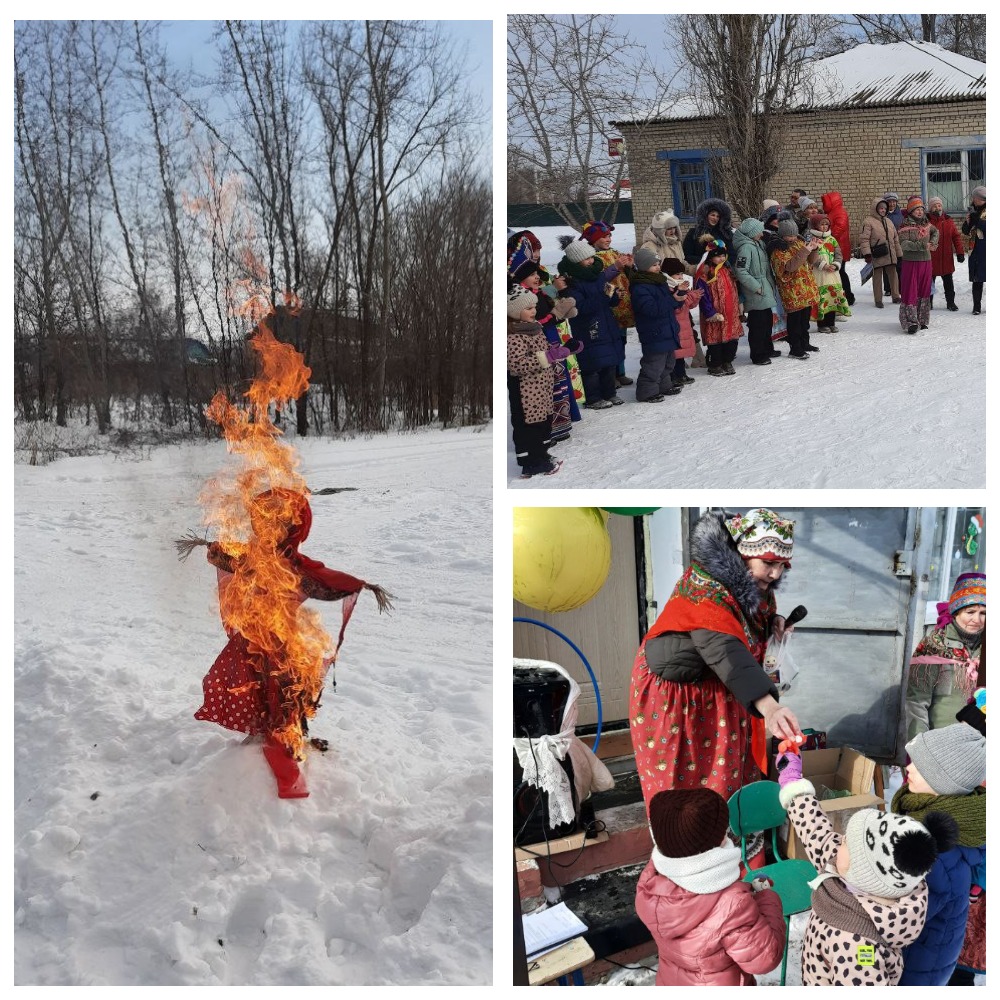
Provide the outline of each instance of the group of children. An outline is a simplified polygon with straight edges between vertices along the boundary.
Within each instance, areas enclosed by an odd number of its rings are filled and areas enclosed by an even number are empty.
[[[561,465],[548,450],[569,437],[573,422],[581,419],[581,409],[608,410],[624,403],[617,390],[633,382],[624,372],[626,330],[634,326],[643,350],[634,395],[638,402],[659,403],[696,381],[687,373],[687,361],[718,378],[736,374],[733,362],[747,320],[752,363],[767,366],[780,354],[773,342],[786,337],[791,357],[802,360],[820,349],[809,342],[809,320],[834,333],[836,316],[850,314],[839,276],[841,257],[826,216],[815,219],[815,229],[802,239],[797,223],[773,210],[743,222],[735,234],[727,227],[729,215],[725,203],[705,214],[705,225],[695,233],[701,257],[694,263],[686,259],[676,215],[658,212],[632,255],[610,249],[613,227],[599,221],[587,224],[579,239],[567,239],[554,277],[540,265],[541,244],[529,230],[512,234],[508,241],[508,388],[515,451],[522,478],[555,474]],[[698,305],[700,338],[695,334],[691,311]]]
[[[812,882],[811,910],[803,941],[801,964],[803,985],[948,985],[964,945],[971,892],[985,861],[986,813],[985,768],[985,715],[981,727],[961,722],[919,734],[907,743],[906,781],[892,799],[890,812],[862,808],[849,818],[844,835],[837,832],[818,802],[814,785],[802,776],[801,755],[787,751],[777,757],[779,797],[817,875]],[[786,932],[781,901],[766,879],[744,880],[740,850],[728,839],[729,815],[726,800],[710,789],[659,791],[650,802],[649,821],[655,849],[637,885],[636,910],[657,943],[659,958],[656,985],[755,985],[754,976],[774,970],[784,952]]]

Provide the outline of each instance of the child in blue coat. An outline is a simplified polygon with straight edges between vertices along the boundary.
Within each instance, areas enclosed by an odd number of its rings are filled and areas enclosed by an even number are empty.
[[[686,291],[675,292],[661,270],[661,263],[656,252],[648,248],[640,248],[634,256],[635,270],[631,279],[632,305],[636,327],[643,350],[636,386],[636,400],[642,402],[660,402],[668,395],[680,394],[681,388],[673,384],[674,352],[680,349],[680,330],[676,312],[685,305]]]
[[[617,396],[617,371],[619,363],[624,361],[625,349],[619,325],[611,308],[618,302],[618,293],[610,282],[626,267],[632,264],[631,255],[620,255],[616,262],[606,267],[596,256],[593,248],[586,240],[568,242],[557,270],[568,279],[569,285],[560,295],[573,297],[578,315],[569,319],[574,338],[585,345],[578,357],[588,409],[606,409],[624,402]]]
[[[905,746],[911,762],[906,769],[907,780],[892,800],[891,811],[920,820],[931,810],[950,814],[958,825],[958,844],[939,855],[926,879],[928,890],[928,908],[926,921],[920,936],[904,950],[904,970],[899,985],[946,986],[955,969],[964,941],[972,886],[978,869],[985,859],[986,823],[985,757],[985,738],[970,725],[956,724],[920,733]]]

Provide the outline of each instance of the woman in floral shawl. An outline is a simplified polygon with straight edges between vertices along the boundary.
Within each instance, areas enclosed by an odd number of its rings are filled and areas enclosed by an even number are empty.
[[[911,659],[906,698],[907,739],[912,740],[918,733],[953,724],[957,714],[967,703],[975,690],[985,686],[985,668],[980,668],[981,652],[986,620],[986,574],[973,572],[962,574],[958,577],[946,607],[940,605],[937,627],[920,641]]]
[[[696,525],[691,536],[691,563],[638,650],[631,677],[630,728],[646,808],[655,794],[664,789],[708,787],[727,798],[743,785],[759,779],[766,770],[765,726],[784,738],[791,738],[800,730],[793,712],[778,703],[778,691],[761,665],[771,632],[780,637],[784,630],[784,618],[776,615],[774,590],[791,560],[794,523],[760,507],[726,521],[717,513],[707,512]]]

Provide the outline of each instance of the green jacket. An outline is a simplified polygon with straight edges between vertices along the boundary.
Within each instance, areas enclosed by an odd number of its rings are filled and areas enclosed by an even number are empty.
[[[954,724],[957,712],[968,703],[976,686],[976,671],[979,661],[979,652],[971,657],[955,631],[952,624],[936,629],[923,638],[914,651],[910,664],[906,701],[907,727],[907,741],[922,732]]]

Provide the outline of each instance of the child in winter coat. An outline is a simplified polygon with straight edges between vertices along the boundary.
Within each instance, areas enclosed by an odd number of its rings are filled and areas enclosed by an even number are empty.
[[[819,294],[818,303],[812,307],[811,318],[817,321],[817,330],[829,333],[838,332],[835,323],[837,315],[850,316],[851,312],[841,281],[840,275],[843,256],[838,242],[831,232],[830,220],[826,215],[818,214],[812,217],[809,234],[818,245],[818,250],[813,259],[813,271]]]
[[[675,291],[682,289],[685,293],[685,301],[675,314],[679,328],[680,348],[674,352],[675,361],[672,376],[672,383],[676,387],[692,384],[696,381],[687,374],[686,359],[696,358],[700,352],[700,345],[696,339],[691,318],[691,310],[701,299],[703,290],[691,288],[691,282],[687,275],[687,265],[677,257],[668,257],[661,262],[661,272],[666,276],[668,285]]]
[[[604,265],[597,257],[591,244],[582,240],[568,242],[557,270],[568,279],[568,287],[559,295],[574,297],[578,314],[569,320],[575,339],[584,345],[579,357],[588,409],[602,410],[624,403],[617,395],[617,371],[625,356],[625,345],[612,309],[618,300],[618,292],[611,282],[632,260],[631,256],[622,255],[612,264]]]
[[[812,239],[807,243],[800,239],[795,221],[783,218],[777,225],[777,232],[782,242],[772,244],[771,265],[786,313],[787,331],[787,340],[790,350],[789,357],[803,359],[820,348],[809,344],[809,321],[811,309],[820,299],[811,263],[819,247]]]
[[[835,190],[822,195],[820,200],[822,204],[822,213],[828,217],[830,224],[830,229],[839,246],[843,258],[840,267],[841,282],[849,306],[853,306],[855,301],[846,267],[846,261],[852,256],[853,248],[850,231],[849,215],[844,207],[841,194]]]
[[[642,243],[636,249],[648,248],[654,251],[661,262],[666,258],[683,259],[683,249],[680,231],[680,222],[676,215],[666,210],[654,215],[648,228],[644,231]],[[684,263],[684,273],[693,276],[697,265]]]
[[[986,795],[985,782],[986,739],[969,725],[955,724],[921,733],[905,745],[911,762],[906,769],[906,781],[891,801],[893,813],[923,821],[930,811],[947,813],[957,824],[958,836],[956,845],[939,854],[926,879],[929,893],[927,918],[919,937],[903,951],[904,967],[900,985],[946,986],[957,964],[964,942],[972,888],[980,866],[985,862],[986,840]]]
[[[744,333],[740,317],[740,305],[736,282],[728,265],[729,251],[724,241],[708,237],[705,252],[696,272],[694,287],[703,292],[700,304],[700,336],[706,347],[706,359],[709,374],[715,376],[735,375],[732,362],[736,355],[739,339]]]
[[[575,340],[566,345],[549,346],[540,324],[535,319],[538,298],[534,293],[520,286],[514,286],[508,294],[507,313],[507,352],[508,388],[514,444],[517,461],[522,469],[522,478],[555,474],[561,465],[550,457],[548,450],[553,412],[553,393],[555,377],[551,364],[579,351],[582,346]]]
[[[735,272],[744,296],[744,305],[747,312],[749,333],[748,337],[752,364],[770,366],[773,323],[773,310],[779,297],[767,253],[762,241],[765,227],[759,219],[750,218],[743,220],[734,235],[734,245],[736,256]]]
[[[780,897],[761,880],[752,885],[740,879],[741,852],[728,837],[728,808],[724,798],[709,788],[665,790],[656,793],[650,801],[649,822],[654,844],[652,856],[638,881],[635,910],[651,932],[659,953],[656,986],[756,986],[754,975],[769,972],[780,963],[785,943],[785,928]]]
[[[937,196],[933,196],[928,199],[928,220],[938,230],[939,236],[938,246],[932,253],[933,281],[941,277],[948,311],[959,311],[955,301],[955,293],[953,277],[956,258],[959,263],[965,262],[965,248],[955,222],[945,213],[943,199]],[[933,297],[934,287],[932,283],[931,309],[933,309]]]
[[[616,385],[621,387],[633,384],[633,380],[625,374],[624,360],[628,329],[634,326],[634,317],[631,306],[629,272],[632,262],[631,254],[623,254],[611,248],[612,236],[615,227],[603,221],[589,221],[582,229],[581,238],[593,247],[595,257],[606,267],[618,263],[620,268],[610,282],[617,294],[611,310],[618,325],[622,344],[622,355],[616,370]]]
[[[640,402],[662,402],[667,395],[677,395],[682,389],[673,385],[674,352],[680,349],[679,328],[676,313],[683,305],[687,293],[672,289],[666,277],[660,270],[660,261],[655,251],[642,247],[634,254],[635,268],[631,279],[632,305],[636,328],[642,347],[639,376],[636,381],[636,400]]]
[[[819,875],[812,882],[811,912],[802,945],[802,981],[805,986],[840,985],[897,986],[903,971],[903,949],[919,938],[928,909],[928,889],[924,879],[940,853],[953,847],[956,834],[954,819],[940,812],[928,812],[921,822],[907,816],[882,813],[874,809],[859,809],[848,821],[845,834],[838,834],[817,800],[813,784],[802,777],[801,757],[796,753],[783,753],[778,757],[780,800]]]

